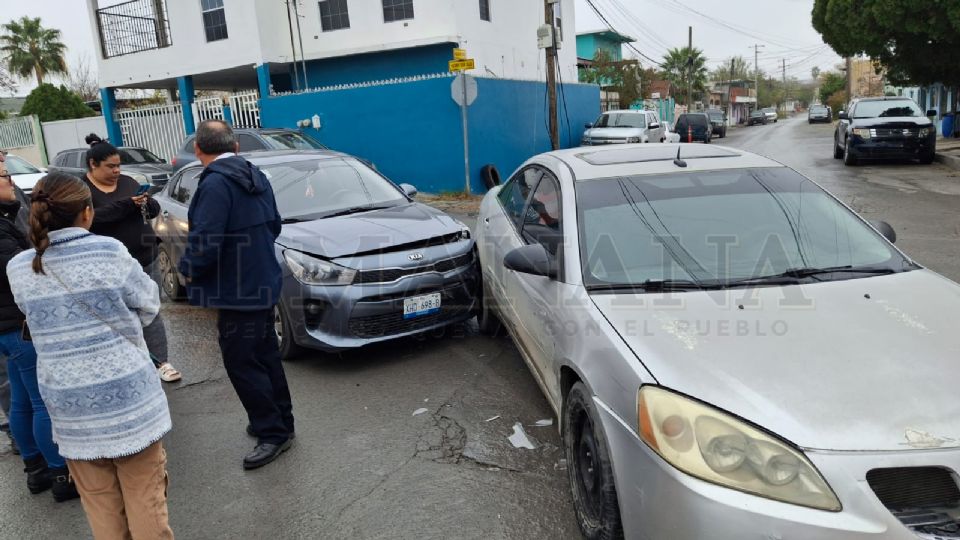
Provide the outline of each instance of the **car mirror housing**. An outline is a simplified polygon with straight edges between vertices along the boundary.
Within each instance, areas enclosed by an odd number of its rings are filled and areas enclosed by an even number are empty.
[[[407,196],[411,198],[415,197],[418,193],[418,189],[414,186],[410,184],[406,183],[402,183],[399,187]]]
[[[936,117],[937,115],[937,111],[932,109],[926,111],[926,116],[929,117]]]
[[[507,269],[522,273],[546,277],[553,279],[557,276],[556,265],[553,258],[541,244],[532,244],[517,248],[509,252],[504,258],[503,265]]]
[[[653,123],[649,125],[649,129],[656,129],[660,128],[660,124],[657,123]]]
[[[593,124],[588,123],[584,124],[584,128],[586,129],[590,129],[594,126],[591,125]]]
[[[844,111],[840,111],[838,114],[838,118],[843,120],[847,120],[848,118],[848,116],[846,112]]]
[[[895,243],[897,239],[896,233],[894,229],[890,224],[885,221],[879,220],[871,220],[870,223],[873,227],[891,243]]]

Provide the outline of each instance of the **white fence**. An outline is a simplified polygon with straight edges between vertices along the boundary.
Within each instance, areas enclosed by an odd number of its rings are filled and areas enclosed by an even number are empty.
[[[193,113],[195,124],[198,124],[203,121],[213,119],[223,120],[224,116],[223,112],[224,106],[223,99],[215,96],[213,97],[203,98],[196,100],[193,104]]]
[[[41,126],[48,162],[52,162],[56,155],[63,150],[78,148],[83,148],[87,146],[84,140],[86,136],[92,133],[96,134],[103,138],[107,138],[106,123],[103,116],[95,116],[86,118],[48,122],[43,122]]]
[[[29,117],[16,118],[4,121],[0,121],[0,149],[13,149],[29,147],[36,144],[36,140],[34,134],[33,117]]]
[[[115,117],[120,126],[124,144],[128,146],[137,146],[145,148],[162,158],[168,160],[174,156],[183,143],[186,135],[182,113],[182,106],[178,103],[136,109],[118,110]]]
[[[255,90],[233,94],[230,97],[230,106],[234,127],[245,128],[257,128],[261,127],[259,104],[259,93]]]

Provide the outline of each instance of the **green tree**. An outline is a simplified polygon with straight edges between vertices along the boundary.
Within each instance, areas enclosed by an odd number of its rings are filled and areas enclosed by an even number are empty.
[[[595,53],[591,66],[580,73],[580,81],[597,84],[605,89],[619,94],[619,108],[629,108],[633,103],[642,98],[642,91],[644,87],[644,74],[636,60],[615,60],[605,51],[601,49]]]
[[[821,75],[820,82],[819,98],[822,103],[826,103],[830,97],[838,91],[843,90],[846,86],[846,79],[845,75],[838,72],[831,71]]]
[[[38,85],[43,85],[46,74],[65,74],[67,69],[64,57],[66,47],[60,40],[61,34],[59,30],[43,28],[39,17],[33,18],[25,17],[2,25],[3,35],[0,35],[0,51],[3,55],[10,72],[24,79],[32,74],[36,79]]]
[[[706,65],[706,59],[700,49],[686,47],[670,49],[662,61],[662,69],[664,77],[674,86],[676,90],[684,93],[686,98],[685,104],[689,106],[692,102],[695,94],[703,94],[706,90],[706,86],[708,79],[708,71]]]
[[[96,116],[95,112],[82,101],[80,97],[70,91],[62,85],[58,87],[45,83],[36,88],[28,95],[20,112],[21,116],[36,115],[44,122]]]
[[[712,70],[709,77],[713,81],[745,80],[752,79],[752,74],[749,65],[744,57],[740,56],[728,58]]]
[[[960,50],[960,2],[953,0],[931,0],[920,2],[916,0],[815,0],[812,15],[813,26],[839,55],[848,57],[863,54],[877,61],[883,66],[890,81],[897,85],[941,83],[954,86],[960,85],[960,76],[954,52]]]
[[[831,107],[832,115],[836,118],[840,111],[844,109],[848,100],[846,90],[839,90],[830,95],[825,101],[827,105]]]

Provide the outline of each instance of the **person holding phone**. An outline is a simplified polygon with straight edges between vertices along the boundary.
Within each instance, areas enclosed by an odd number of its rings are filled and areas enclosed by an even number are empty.
[[[120,151],[113,145],[93,133],[85,138],[90,147],[86,155],[87,172],[84,179],[91,192],[94,208],[94,220],[90,230],[94,234],[111,237],[123,243],[131,254],[141,265],[146,273],[156,280],[156,260],[158,253],[158,240],[149,220],[154,218],[160,213],[160,206],[148,193],[150,186],[142,186],[132,178],[122,174]],[[164,322],[159,314],[151,324],[145,327],[143,333],[149,351],[163,381],[174,382],[182,378],[180,372],[174,368],[168,360],[168,348]]]

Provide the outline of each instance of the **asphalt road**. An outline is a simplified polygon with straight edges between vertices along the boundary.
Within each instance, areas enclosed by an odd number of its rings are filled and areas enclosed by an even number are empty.
[[[245,416],[220,364],[212,312],[165,303],[172,358],[184,374],[184,382],[166,386],[175,428],[165,439],[169,457],[171,523],[178,538],[454,538],[555,539],[578,538],[556,427],[534,427],[535,421],[554,417],[510,340],[479,337],[474,323],[457,326],[442,334],[406,340],[326,360],[310,355],[286,365],[294,399],[298,438],[292,450],[264,469],[244,473],[240,459],[255,443],[244,434]],[[960,215],[960,177],[940,165],[893,164],[846,167],[831,157],[831,125],[808,125],[802,118],[729,131],[729,137],[713,141],[771,156],[813,178],[870,219],[887,219],[899,233],[898,245],[919,262],[960,281]],[[54,504],[48,494],[31,497],[25,488],[21,462],[0,443],[0,539],[90,538],[80,503]],[[537,448],[517,450],[507,439],[519,421]],[[460,215],[470,224],[476,216]]]

